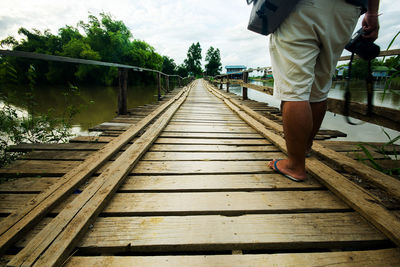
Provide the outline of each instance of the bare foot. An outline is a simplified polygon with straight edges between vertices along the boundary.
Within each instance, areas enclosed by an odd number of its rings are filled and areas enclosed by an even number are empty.
[[[268,163],[268,166],[275,171],[283,175],[292,180],[297,181],[303,181],[305,180],[307,176],[305,170],[291,168],[288,160],[286,159],[281,160],[277,159],[279,160],[274,160]]]

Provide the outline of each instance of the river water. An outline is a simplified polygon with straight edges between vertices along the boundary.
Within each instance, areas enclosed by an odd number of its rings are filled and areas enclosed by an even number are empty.
[[[322,124],[321,129],[337,130],[347,134],[347,137],[336,138],[333,140],[336,140],[370,142],[385,142],[389,141],[388,137],[386,136],[385,131],[392,139],[400,135],[400,132],[383,127],[368,123],[354,126],[347,123],[344,116],[329,112],[328,111]],[[400,105],[400,95],[384,90],[384,83],[374,83],[374,104],[378,106],[383,106],[396,109],[399,109]],[[249,89],[248,94],[249,99],[267,103],[269,106],[280,107],[280,101],[272,96],[258,91]],[[363,103],[367,103],[367,96],[365,90],[365,84],[359,81],[351,83],[352,101]],[[339,99],[343,99],[346,84],[343,82],[334,82],[330,91],[329,97]],[[238,95],[242,95],[242,90],[241,86],[234,85],[230,85],[230,92],[234,93]],[[257,81],[252,81],[253,84],[268,86],[272,86],[272,83],[265,83]],[[358,120],[352,119],[353,122],[361,122]],[[400,144],[400,142],[395,143]]]
[[[37,86],[34,90],[34,101],[37,104],[33,107],[34,112],[45,113],[50,109],[54,109],[54,114],[59,117],[63,115],[67,106],[72,105],[79,108],[80,112],[74,117],[73,122],[74,126],[72,130],[74,134],[81,135],[89,135],[88,129],[96,125],[110,120],[116,116],[117,113],[118,87],[90,86],[79,86],[78,94],[71,93],[68,85],[64,86]],[[134,86],[128,86],[128,109],[142,105],[157,102],[157,85],[136,85]],[[19,110],[22,115],[25,112],[23,102],[25,96],[26,88],[21,87],[16,90],[16,96],[13,97],[11,104]],[[63,96],[67,91],[71,97]]]
[[[34,91],[34,98],[37,103],[34,111],[46,113],[49,108],[53,108],[56,115],[62,115],[68,105],[82,106],[81,111],[74,119],[74,124],[73,133],[79,135],[89,135],[88,129],[96,125],[109,120],[116,116],[118,92],[118,88],[114,87],[94,86],[79,86],[79,94],[66,99],[62,94],[67,91],[68,86],[37,86]],[[341,131],[349,135],[345,138],[339,138],[334,140],[360,141],[371,142],[384,142],[389,140],[382,130],[384,130],[393,138],[399,135],[400,133],[396,131],[367,123],[357,126],[353,126],[346,123],[343,116],[328,112],[322,126],[323,129],[332,129]],[[128,87],[128,108],[156,102],[157,100],[157,89],[156,85],[150,86],[138,85]],[[382,102],[383,88],[377,85],[375,97],[375,104],[398,109],[400,102],[400,96],[392,93],[386,93],[384,100]],[[267,103],[271,106],[279,107],[280,102],[272,96],[253,90],[249,89],[248,96],[251,99]],[[360,84],[354,83],[352,86],[354,101],[361,102],[366,102],[366,97],[365,91]],[[333,84],[329,97],[342,99],[345,84],[341,82]],[[16,100],[12,104],[23,111],[21,99],[23,99],[24,88],[19,88]],[[239,95],[243,94],[240,86],[230,85],[230,91]],[[263,85],[260,81],[255,84]]]

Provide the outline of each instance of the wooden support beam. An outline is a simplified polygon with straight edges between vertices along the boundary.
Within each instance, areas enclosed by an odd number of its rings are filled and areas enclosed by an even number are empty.
[[[176,102],[172,104],[166,112],[160,116],[154,124],[115,161],[80,194],[68,205],[39,233],[28,244],[25,248],[21,251],[10,261],[9,266],[60,266],[66,260],[84,232],[95,219],[111,198],[121,184],[142,156],[148,149],[166,126],[172,117],[185,100],[190,90],[186,89],[185,91]]]
[[[243,84],[244,82],[242,89],[242,98],[243,100],[247,100],[248,98],[248,89],[245,85],[248,81],[248,77],[249,73],[247,72],[243,72]]]
[[[400,266],[400,250],[395,248],[389,249],[383,249],[360,251],[327,252],[287,253],[261,254],[227,255],[173,256],[93,256],[89,257],[85,256],[74,256],[66,263],[66,267],[87,266],[188,266],[308,266],[312,267],[325,266],[362,266],[367,267],[387,265],[388,266]]]
[[[169,77],[170,76],[166,76],[166,88],[167,92],[170,92]]]
[[[161,74],[159,73],[157,73],[157,77],[158,93],[158,101],[160,101],[162,97],[161,96]]]
[[[118,105],[118,113],[119,115],[123,115],[127,114],[127,89],[128,73],[128,69],[123,68],[119,68],[118,73],[119,71],[119,86]]]
[[[400,246],[400,221],[385,208],[381,205],[379,201],[368,192],[324,164],[314,157],[306,159],[306,167],[307,171],[313,174],[316,178],[350,206],[357,211],[372,224],[394,242],[398,246]],[[280,148],[283,152],[287,153],[285,139],[280,136],[267,129],[264,125],[255,119],[232,102],[232,100],[226,97],[219,92],[212,88],[208,87],[210,91],[222,100],[245,121],[262,135]]]
[[[230,84],[229,75],[227,77],[226,88],[226,90],[229,94],[229,88]]]
[[[120,150],[124,146],[129,142],[143,129],[168,107],[172,104],[183,94],[183,89],[179,94],[159,107],[135,125],[132,126],[112,141],[104,146],[96,152],[92,153],[88,158],[76,167],[71,169],[61,178],[57,182],[28,202],[25,207],[10,215],[0,224],[0,253],[4,252],[7,248],[28,230],[39,221],[42,217],[80,184],[90,177],[94,173],[106,162]]]

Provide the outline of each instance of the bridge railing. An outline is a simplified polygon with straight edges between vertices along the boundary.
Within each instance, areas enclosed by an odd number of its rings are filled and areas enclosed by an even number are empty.
[[[99,61],[60,56],[21,51],[17,51],[5,50],[0,49],[0,55],[4,56],[8,56],[31,59],[49,61],[53,61],[66,63],[70,63],[92,65],[102,66],[107,67],[114,67],[118,68],[119,80],[118,108],[118,114],[122,115],[127,114],[127,96],[128,74],[128,70],[139,72],[152,72],[157,74],[158,84],[157,82],[158,90],[158,100],[161,100],[162,81],[162,77],[164,77],[166,81],[166,91],[169,92],[169,78],[172,77],[177,79],[180,86],[189,82],[191,78],[187,77],[184,78],[178,75],[169,75],[157,70],[129,65]]]
[[[379,125],[398,131],[400,131],[400,110],[376,106],[373,107],[373,114],[370,116],[364,115],[367,108],[365,104],[350,102],[350,116],[361,120]],[[250,69],[238,72],[214,76],[213,83],[221,89],[223,84],[226,84],[226,89],[229,93],[230,84],[236,84],[241,85],[243,89],[242,92],[243,100],[248,99],[248,88],[250,88],[266,94],[273,95],[273,87],[256,85],[248,82],[248,76],[251,71],[267,71],[271,70],[271,67],[263,67],[265,68]],[[344,115],[344,101],[342,100],[328,98],[328,110],[335,113]],[[394,49],[380,52],[379,57],[391,56],[396,55],[400,55],[400,49]],[[238,75],[242,74],[242,79],[231,79],[231,75]],[[345,61],[351,58],[347,56],[343,56],[338,61]]]

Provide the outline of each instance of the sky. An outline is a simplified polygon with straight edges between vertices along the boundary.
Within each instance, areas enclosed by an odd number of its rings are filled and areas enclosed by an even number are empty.
[[[76,26],[79,21],[87,21],[88,15],[91,14],[96,16],[102,12],[111,14],[115,20],[122,20],[131,31],[135,39],[144,40],[156,49],[159,54],[168,56],[174,59],[177,64],[183,63],[188,49],[192,43],[200,42],[204,62],[205,55],[210,46],[220,49],[222,65],[244,65],[250,68],[271,66],[268,49],[268,37],[251,32],[247,28],[251,6],[248,6],[245,0],[117,0],[110,1],[98,0],[37,0],[33,1],[19,0],[8,1],[2,0],[0,12],[0,40],[10,35],[20,39],[17,32],[20,27],[31,29],[35,28],[41,31],[48,29],[55,35],[58,29],[67,25]],[[381,28],[379,37],[376,43],[381,46],[382,50],[386,49],[391,40],[400,29],[400,0],[381,0],[380,9],[380,20]],[[393,44],[392,48],[400,48],[400,36]],[[361,20],[356,28],[360,27]]]

